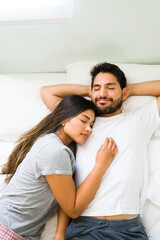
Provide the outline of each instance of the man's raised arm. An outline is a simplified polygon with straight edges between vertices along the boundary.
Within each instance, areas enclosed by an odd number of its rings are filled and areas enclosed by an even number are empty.
[[[62,99],[63,98],[69,95],[74,94],[80,95],[83,96],[90,96],[90,86],[86,85],[70,84],[56,84],[58,85],[43,86],[41,89],[41,96],[44,102],[51,111],[53,111],[58,104]]]
[[[160,114],[160,81],[158,80],[154,80],[156,81],[140,82],[142,83],[129,84],[127,85],[128,91],[128,96],[143,95],[148,95],[157,97],[157,103],[159,111],[159,116]]]

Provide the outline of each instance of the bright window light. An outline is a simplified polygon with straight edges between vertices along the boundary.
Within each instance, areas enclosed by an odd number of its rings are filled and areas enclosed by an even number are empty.
[[[0,25],[8,25],[35,24],[48,23],[52,23],[67,22],[71,20],[72,14],[73,4],[73,0],[0,0]]]

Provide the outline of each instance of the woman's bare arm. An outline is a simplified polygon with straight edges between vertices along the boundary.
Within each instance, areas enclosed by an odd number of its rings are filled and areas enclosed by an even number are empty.
[[[114,158],[117,151],[117,147],[115,143],[111,138],[107,138],[105,142],[104,143],[98,151],[96,159],[96,162],[94,167],[90,173],[78,188],[76,190],[75,185],[73,179],[71,175],[47,175],[46,178],[51,189],[57,201],[64,212],[67,215],[72,218],[75,218],[79,216],[91,201],[93,198],[97,190],[106,171],[109,167]]]

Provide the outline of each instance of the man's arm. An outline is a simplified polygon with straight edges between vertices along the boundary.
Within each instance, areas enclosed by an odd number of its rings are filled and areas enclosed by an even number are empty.
[[[151,81],[138,83],[132,84],[128,84],[127,86],[128,92],[128,96],[132,96],[139,95],[143,96],[144,95],[148,95],[157,97],[157,103],[159,111],[159,116],[160,114],[160,81],[158,80],[156,81]]]
[[[90,86],[86,85],[70,84],[56,84],[58,85],[43,86],[41,89],[41,96],[44,102],[51,111],[53,111],[58,104],[62,99],[63,98],[69,95],[74,94],[80,95],[83,96],[90,96]]]
[[[65,240],[65,232],[68,225],[69,225],[70,219],[63,211],[59,206],[58,212],[57,225],[56,233],[54,239],[55,240]]]

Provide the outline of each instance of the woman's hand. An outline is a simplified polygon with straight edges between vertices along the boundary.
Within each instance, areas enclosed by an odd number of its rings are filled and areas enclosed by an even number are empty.
[[[73,175],[61,175],[59,174],[47,175],[46,178],[51,189],[60,206],[66,215],[67,215],[72,218],[77,218],[84,210],[89,203],[90,203],[94,196],[107,169],[113,160],[117,151],[117,147],[113,139],[111,138],[107,138],[98,151],[96,158],[96,162],[94,167],[87,177],[85,179],[76,190],[74,182],[72,176]],[[58,230],[59,231],[57,232],[64,233],[64,231]],[[59,240],[57,237],[55,240]]]
[[[96,158],[96,163],[95,167],[98,167],[103,173],[103,171],[106,172],[106,171],[113,160],[118,150],[117,146],[115,142],[112,138],[106,138],[105,142],[102,144],[97,153]]]

